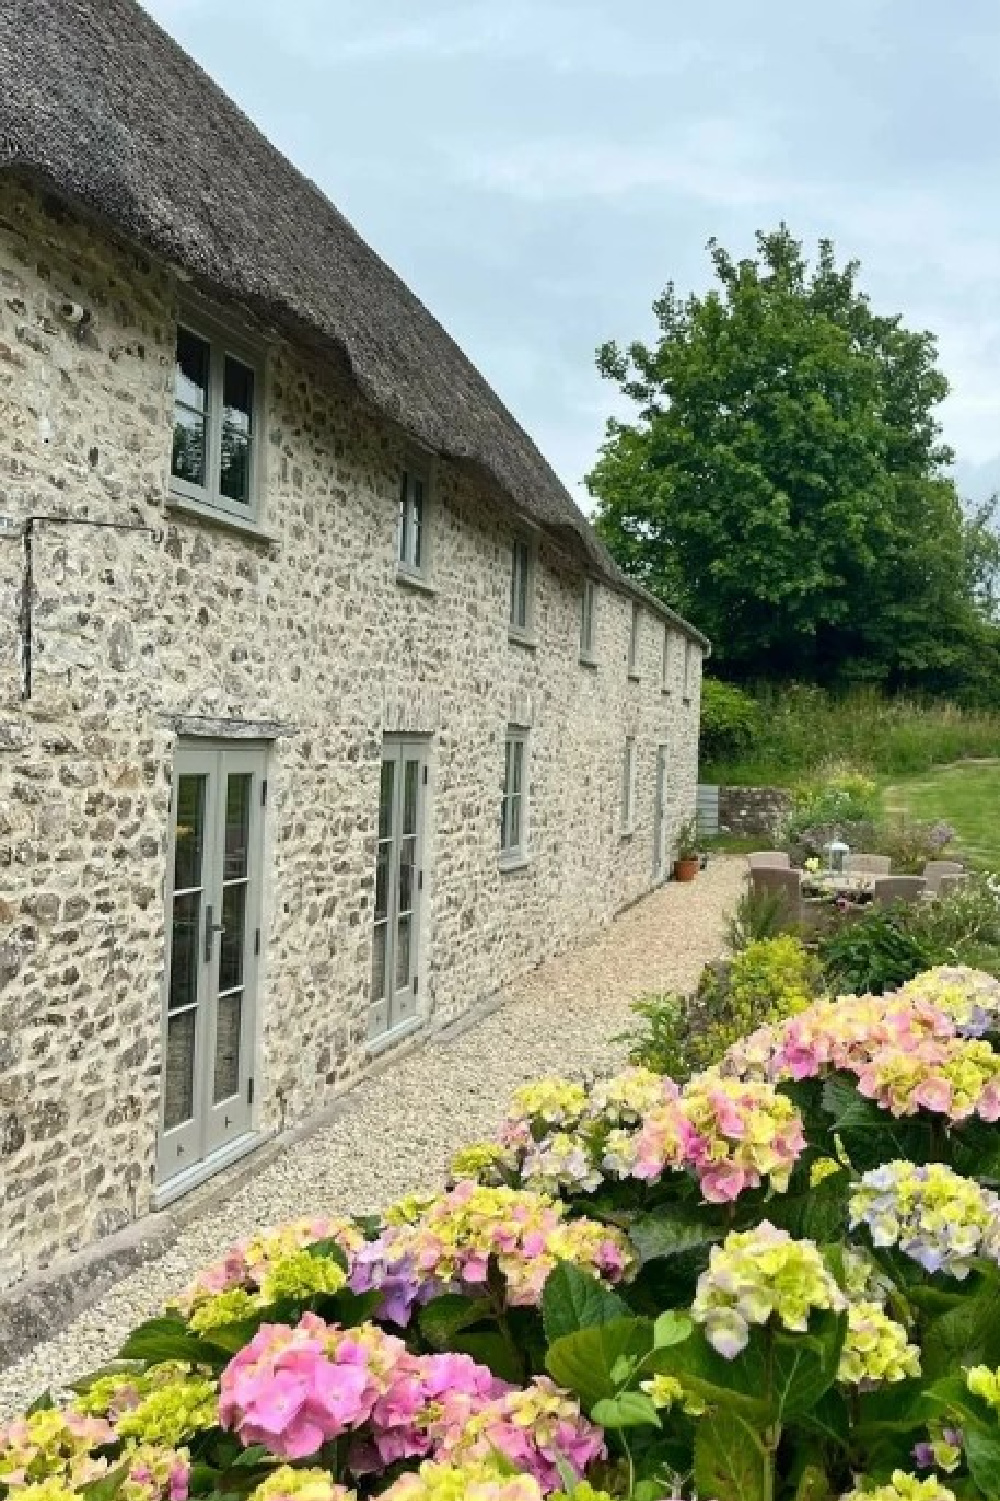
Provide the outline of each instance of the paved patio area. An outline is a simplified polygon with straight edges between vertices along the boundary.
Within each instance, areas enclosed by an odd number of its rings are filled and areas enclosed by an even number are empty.
[[[256,1228],[309,1213],[365,1212],[420,1188],[438,1188],[456,1148],[494,1133],[513,1088],[531,1077],[554,1072],[577,1078],[613,1070],[624,1062],[624,1049],[611,1041],[629,1022],[629,1002],[646,992],[691,988],[705,962],[721,951],[725,920],[739,895],[745,867],[743,859],[719,857],[691,884],[670,884],[639,903],[595,939],[541,967],[508,991],[505,1003],[469,1029],[406,1054],[346,1096],[337,1118],[271,1161],[232,1197],[191,1221],[167,1252],[124,1279],[61,1332],[0,1374],[0,1417],[22,1407],[47,1386],[66,1382],[112,1358],[130,1327],[153,1314],[201,1266]]]

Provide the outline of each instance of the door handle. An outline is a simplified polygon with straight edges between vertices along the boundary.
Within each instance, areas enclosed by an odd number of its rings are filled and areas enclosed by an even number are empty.
[[[213,937],[215,933],[223,933],[225,929],[223,924],[213,922],[214,909],[212,905],[206,906],[205,923],[204,960],[209,963],[212,959],[213,945]]]

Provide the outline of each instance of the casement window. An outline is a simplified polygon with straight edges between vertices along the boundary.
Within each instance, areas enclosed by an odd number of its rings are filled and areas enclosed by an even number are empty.
[[[581,606],[580,660],[587,664],[593,664],[595,660],[595,633],[596,583],[592,578],[584,579]]]
[[[514,539],[511,548],[511,565],[509,631],[512,638],[526,642],[533,641],[534,625],[534,544],[527,538],[520,536]]]
[[[683,651],[683,698],[685,703],[690,702],[692,684],[694,679],[694,664],[692,654],[697,648],[694,642],[685,641]]]
[[[428,517],[431,500],[431,485],[429,471],[409,464],[401,474],[398,507],[397,534],[397,572],[400,577],[426,581],[429,574]]]
[[[672,659],[672,635],[669,627],[665,625],[663,629],[662,659],[661,672],[661,683],[662,691],[666,693],[671,692],[672,686],[671,679]]]
[[[621,832],[623,836],[634,833],[634,824],[636,800],[636,741],[634,737],[626,737],[623,765],[621,815]]]
[[[501,809],[501,836],[500,857],[502,865],[520,864],[525,860],[527,848],[527,733],[525,729],[511,726],[508,730],[505,741],[504,781]]]
[[[173,495],[215,512],[254,523],[258,520],[262,465],[260,450],[263,368],[261,357],[239,346],[222,330],[179,323],[176,336],[173,426],[170,488]]]
[[[628,674],[630,678],[639,678],[639,653],[641,618],[641,608],[636,602],[632,606],[628,658]]]

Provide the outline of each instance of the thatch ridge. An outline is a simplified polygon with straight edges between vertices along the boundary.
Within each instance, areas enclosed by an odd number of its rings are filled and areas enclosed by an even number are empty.
[[[581,562],[619,589],[637,596],[707,646],[703,636],[624,577],[540,451],[443,327],[310,180],[301,174],[135,0],[0,0],[0,165],[21,169],[187,274],[207,294],[242,304],[256,316],[345,359],[363,395],[423,446],[488,472],[516,511],[571,546]]]

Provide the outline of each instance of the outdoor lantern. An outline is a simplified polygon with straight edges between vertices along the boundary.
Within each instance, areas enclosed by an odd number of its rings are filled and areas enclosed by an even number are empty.
[[[827,867],[830,872],[837,874],[844,874],[846,858],[850,851],[849,846],[837,836],[832,841],[824,846],[824,850],[827,857]]]

